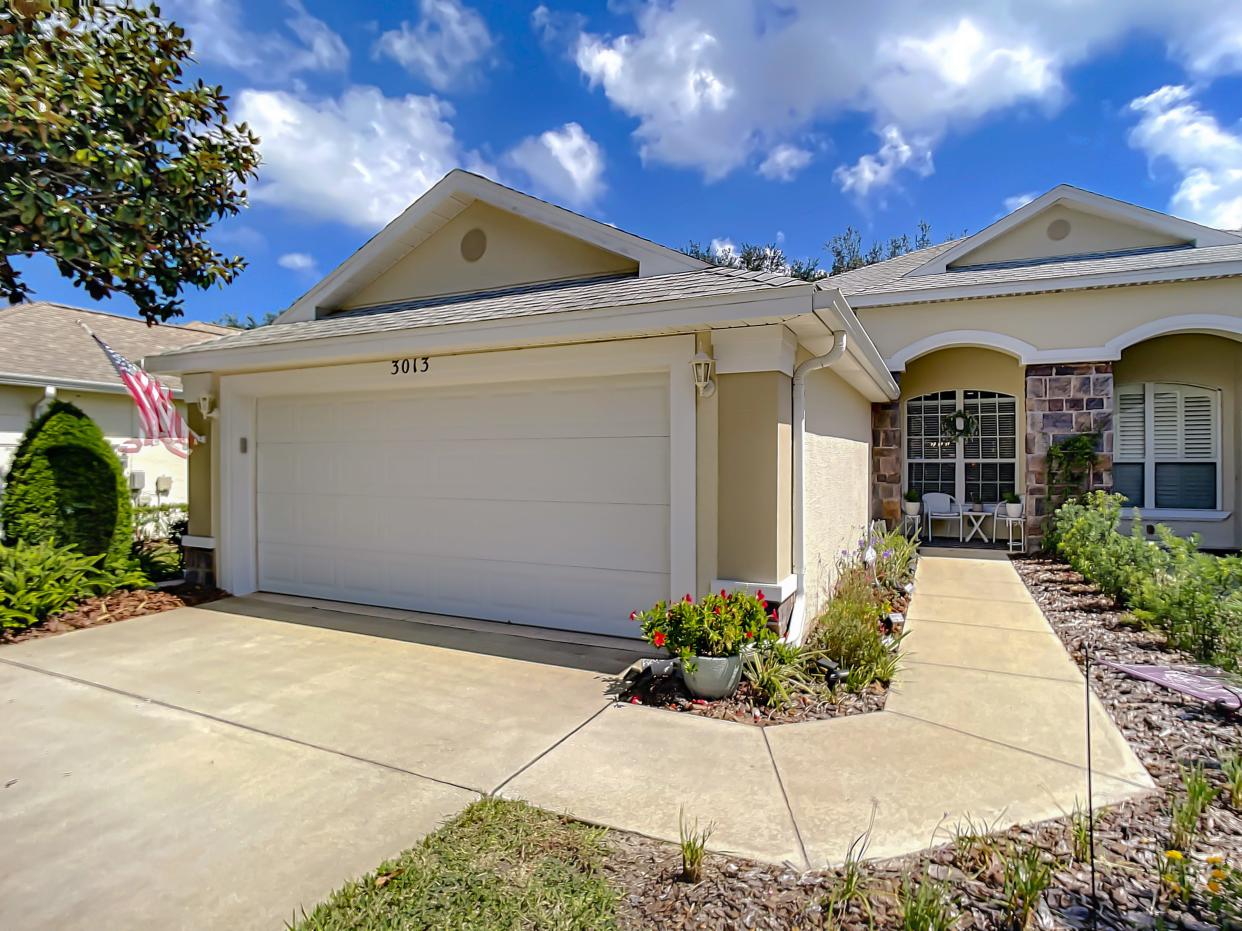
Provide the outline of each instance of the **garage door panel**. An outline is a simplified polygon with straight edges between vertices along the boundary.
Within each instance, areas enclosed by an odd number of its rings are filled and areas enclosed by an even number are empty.
[[[669,423],[666,375],[631,376],[414,390],[408,393],[261,399],[258,412],[258,530],[260,587],[274,591],[453,614],[635,635],[625,624],[630,610],[669,595]]]

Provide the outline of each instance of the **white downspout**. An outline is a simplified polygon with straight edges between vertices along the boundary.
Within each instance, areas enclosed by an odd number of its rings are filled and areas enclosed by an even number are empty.
[[[804,536],[803,525],[804,489],[805,378],[808,373],[833,366],[841,359],[847,348],[847,333],[837,332],[831,349],[825,354],[806,360],[795,369],[792,382],[793,452],[792,522],[793,544],[793,567],[796,580],[795,598],[785,639],[793,643],[800,643],[804,632],[806,610]]]

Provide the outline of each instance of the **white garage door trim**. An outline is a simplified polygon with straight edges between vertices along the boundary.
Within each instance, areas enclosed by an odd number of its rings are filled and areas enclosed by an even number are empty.
[[[695,427],[696,399],[690,363],[696,346],[692,335],[573,346],[540,348],[465,355],[430,357],[425,371],[396,371],[391,360],[287,371],[220,377],[219,459],[220,585],[237,595],[253,593],[258,586],[256,446],[257,402],[260,397],[341,392],[417,391],[419,386],[441,387],[556,378],[574,378],[649,372],[665,372],[669,390],[669,510],[670,598],[695,591]]]

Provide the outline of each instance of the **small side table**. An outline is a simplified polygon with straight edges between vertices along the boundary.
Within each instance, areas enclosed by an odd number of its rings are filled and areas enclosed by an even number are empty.
[[[1012,517],[1005,515],[1000,515],[997,519],[1004,522],[1006,529],[1007,548],[1009,552],[1026,553],[1026,516]],[[1018,534],[1016,540],[1014,534],[1015,525],[1018,529]]]
[[[992,515],[984,511],[962,511],[963,517],[966,524],[966,531],[963,542],[969,544],[977,535],[983,543],[990,543],[983,529],[983,521]]]
[[[915,539],[921,539],[922,519],[922,514],[913,514],[903,513],[900,528],[903,535],[909,536]]]

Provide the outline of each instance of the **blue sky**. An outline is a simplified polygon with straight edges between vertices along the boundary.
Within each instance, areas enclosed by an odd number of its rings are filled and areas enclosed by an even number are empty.
[[[822,256],[823,242],[850,223],[875,239],[910,231],[925,217],[937,238],[984,227],[1022,199],[1063,181],[1214,225],[1242,228],[1242,4],[1232,0],[1008,0],[881,0],[849,5],[827,0],[673,0],[596,3],[435,0],[164,0],[163,12],[185,25],[196,44],[200,75],[231,93],[234,112],[263,136],[264,165],[245,215],[218,225],[211,236],[219,249],[248,258],[249,268],[228,288],[185,295],[188,320],[282,309],[451,168],[461,165],[665,244],[779,240],[791,257]],[[37,297],[88,306],[89,299],[37,260],[28,270]],[[120,299],[102,307],[126,311]]]

